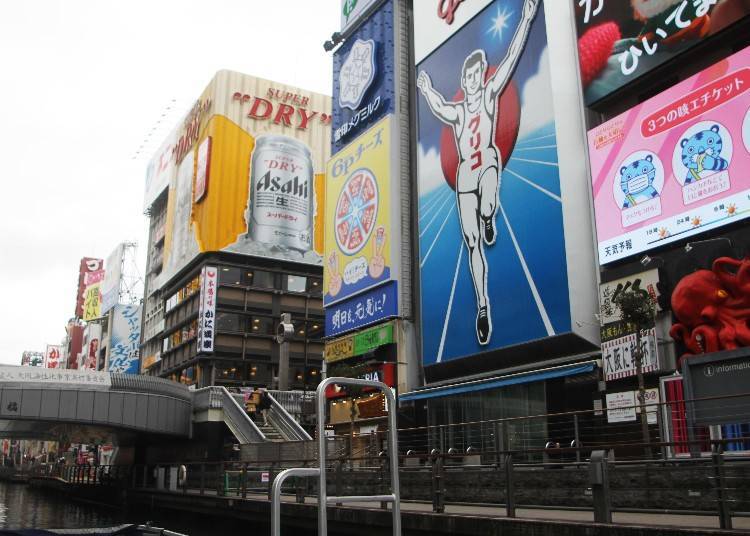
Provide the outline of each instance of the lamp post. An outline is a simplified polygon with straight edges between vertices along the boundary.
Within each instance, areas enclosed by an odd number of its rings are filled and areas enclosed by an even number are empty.
[[[294,327],[291,321],[291,317],[290,313],[281,313],[280,322],[277,328],[276,341],[279,345],[279,357],[278,390],[285,391],[289,389],[289,341],[294,333]]]

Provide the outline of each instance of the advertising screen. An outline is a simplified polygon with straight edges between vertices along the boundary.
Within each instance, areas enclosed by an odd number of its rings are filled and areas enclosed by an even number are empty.
[[[423,51],[416,73],[417,84],[419,223],[423,360],[427,366],[572,331],[562,212],[562,203],[543,1],[490,1],[460,28],[456,27],[469,9],[476,9],[478,3],[456,3],[454,16],[441,16],[437,7],[446,3],[432,0],[415,9],[415,46]],[[435,44],[433,27],[444,28],[445,42]],[[421,21],[419,17],[433,17],[431,22]]]
[[[163,154],[169,153],[169,159],[161,164],[162,173],[169,174],[169,185],[162,273],[154,285],[158,288],[201,252],[224,251],[268,257],[318,265],[322,264],[323,238],[324,168],[330,152],[331,98],[324,95],[230,71],[219,71],[178,127],[172,144],[166,142]]]
[[[108,372],[135,374],[139,374],[139,350],[142,306],[138,305],[125,305],[119,304],[114,307],[110,335]]]
[[[750,215],[750,178],[746,171],[750,166],[750,49],[746,48],[590,131],[588,135],[599,258],[601,264],[606,264],[746,218]]]
[[[573,0],[575,7],[581,71],[586,104],[591,104],[601,99],[719,32],[750,13],[750,3],[742,0],[658,0]]]
[[[22,354],[22,359],[21,366],[27,366],[40,367],[44,366],[45,354],[41,352],[31,351],[24,351]]]

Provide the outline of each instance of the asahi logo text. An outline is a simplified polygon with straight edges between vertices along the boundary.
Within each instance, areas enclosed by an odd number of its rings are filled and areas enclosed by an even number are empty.
[[[444,20],[446,24],[450,25],[454,22],[455,16],[455,12],[459,6],[464,0],[438,0],[438,4],[437,9],[438,17]]]
[[[721,374],[733,373],[746,370],[750,370],[750,361],[743,362],[724,365],[705,365],[703,372],[705,377],[711,378]]]
[[[307,199],[309,194],[308,185],[308,181],[300,180],[299,175],[292,178],[284,179],[278,176],[272,176],[270,169],[258,180],[257,185],[258,191],[265,191],[275,193],[280,193],[292,195],[303,199]]]

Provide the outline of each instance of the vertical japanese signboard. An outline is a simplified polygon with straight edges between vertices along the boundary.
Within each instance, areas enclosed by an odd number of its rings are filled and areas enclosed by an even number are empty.
[[[608,381],[636,375],[634,352],[637,346],[636,327],[621,320],[622,313],[616,301],[617,294],[624,291],[646,291],[655,303],[659,294],[657,287],[659,279],[658,270],[654,269],[627,277],[601,284],[599,289],[602,361],[605,380]],[[658,370],[659,366],[655,326],[642,332],[641,348],[643,352],[643,372],[651,372]]]
[[[572,331],[571,312],[555,119],[544,9],[542,1],[445,2],[428,0],[415,2],[414,13],[417,97],[417,164],[423,356],[424,365],[430,366]]]
[[[586,103],[591,104],[603,98],[719,32],[750,13],[750,5],[746,2],[731,0],[630,0],[568,0],[574,2],[576,13],[576,25],[579,42],[579,57]]]
[[[83,314],[81,318],[85,321],[90,321],[100,317],[102,313],[101,310],[102,299],[101,292],[101,284],[104,279],[105,273],[104,269],[84,274],[84,284],[85,288],[84,293]]]
[[[62,351],[61,346],[57,345],[47,345],[45,355],[44,367],[50,369],[65,368],[61,366]]]
[[[84,330],[82,352],[78,367],[79,369],[92,370],[97,370],[99,352],[100,348],[102,332],[102,327],[100,324],[92,323],[86,326]]]
[[[344,32],[359,21],[369,7],[376,3],[379,0],[341,0],[341,32]]]
[[[326,313],[326,336],[333,336],[398,314],[397,274],[398,268],[398,252],[394,245],[398,243],[399,226],[392,216],[392,207],[398,207],[397,190],[392,187],[393,168],[391,130],[391,115],[379,122],[332,158],[327,169],[325,249],[326,257],[323,288]]]
[[[212,266],[203,266],[201,273],[201,284],[198,319],[198,333],[197,337],[198,353],[211,353],[214,351],[215,329],[216,303],[218,288],[218,272],[216,267]]]
[[[112,317],[112,325],[110,329],[110,341],[108,371],[121,373],[136,374],[140,373],[139,366],[139,353],[142,306],[138,305],[125,305],[119,304],[114,307]]]
[[[750,46],[588,132],[597,238],[600,264],[606,264],[750,217],[750,177],[746,172],[750,165]]]
[[[81,259],[79,267],[79,277],[76,298],[75,313],[75,317],[79,318],[83,318],[84,312],[84,304],[86,289],[86,278],[91,274],[97,272],[102,271],[104,267],[102,259],[84,257]]]

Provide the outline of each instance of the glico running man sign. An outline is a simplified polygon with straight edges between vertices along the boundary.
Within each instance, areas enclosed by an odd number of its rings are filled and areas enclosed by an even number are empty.
[[[446,30],[446,41],[424,51],[424,60],[417,65],[419,224],[423,352],[426,366],[571,331],[570,309],[555,128],[543,3],[539,0],[492,1],[459,29]],[[415,28],[431,28],[431,24],[418,23],[417,17],[438,18],[437,0],[415,9]],[[458,25],[460,5],[452,17],[439,17],[444,25]],[[416,34],[415,43],[424,42],[424,36]]]

